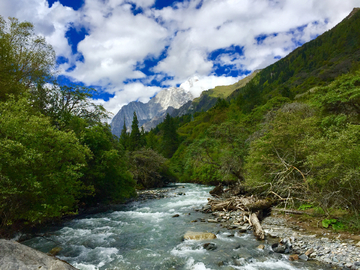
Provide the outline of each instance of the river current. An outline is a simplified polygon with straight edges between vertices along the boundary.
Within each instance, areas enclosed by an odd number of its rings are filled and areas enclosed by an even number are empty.
[[[210,215],[195,211],[207,203],[210,187],[192,184],[184,184],[185,188],[179,188],[170,192],[170,197],[142,202],[134,202],[121,206],[116,210],[91,215],[67,222],[60,227],[52,227],[43,232],[45,236],[27,240],[24,244],[44,252],[48,252],[55,247],[60,247],[59,258],[68,262],[80,270],[146,270],[150,269],[163,270],[175,269],[179,270],[238,269],[326,269],[307,262],[290,262],[285,255],[273,253],[269,244],[264,243],[265,249],[256,248],[262,243],[256,240],[251,232],[242,234],[224,229],[217,224],[204,222],[200,222],[201,219],[209,219]],[[217,239],[200,241],[188,240],[182,241],[182,237],[188,231],[211,232],[216,234]],[[216,245],[216,250],[206,250],[203,245],[210,242]],[[174,196],[180,192],[186,194],[181,196]],[[173,217],[176,213],[179,217]]]

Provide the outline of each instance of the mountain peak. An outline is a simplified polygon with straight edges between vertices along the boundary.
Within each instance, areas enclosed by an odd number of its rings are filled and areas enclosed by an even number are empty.
[[[171,87],[161,91],[147,103],[137,102],[134,101],[122,107],[112,120],[111,124],[111,128],[113,135],[120,136],[124,123],[124,119],[129,132],[133,118],[133,112],[135,111],[137,115],[139,122],[139,126],[144,126],[145,131],[149,131],[151,128],[155,127],[151,120],[155,118],[162,120],[166,113],[166,110],[170,107],[177,109],[186,103],[194,98],[190,92],[181,87]]]

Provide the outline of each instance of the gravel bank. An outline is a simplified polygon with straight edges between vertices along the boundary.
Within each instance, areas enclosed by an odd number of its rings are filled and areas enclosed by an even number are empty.
[[[274,252],[283,254],[287,256],[289,260],[313,260],[330,265],[332,267],[339,269],[349,269],[356,270],[360,269],[360,241],[349,239],[341,239],[339,234],[322,233],[318,234],[310,233],[298,226],[292,226],[287,219],[281,216],[272,215],[262,220],[261,225],[265,232],[265,245],[269,245]],[[244,223],[243,217],[241,211],[236,211],[228,212],[220,211],[212,212],[210,206],[206,205],[201,211],[207,213],[211,213],[212,217],[205,221],[219,224],[223,227],[232,230],[236,230],[243,232],[247,230],[251,230],[250,226]]]

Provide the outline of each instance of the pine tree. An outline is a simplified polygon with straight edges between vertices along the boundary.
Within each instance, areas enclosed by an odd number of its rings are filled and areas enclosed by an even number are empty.
[[[124,123],[120,136],[119,140],[120,142],[123,146],[125,150],[129,148],[129,134],[127,133],[127,129],[125,121],[125,116],[124,119]]]
[[[130,135],[129,142],[129,149],[130,151],[134,151],[140,149],[141,147],[141,134],[139,129],[138,124],[139,123],[135,112],[134,110],[134,114],[131,128],[132,128]]]
[[[164,123],[163,137],[162,144],[162,151],[164,156],[170,159],[177,149],[179,144],[178,135],[176,131],[176,127],[173,118],[168,114],[167,113]]]

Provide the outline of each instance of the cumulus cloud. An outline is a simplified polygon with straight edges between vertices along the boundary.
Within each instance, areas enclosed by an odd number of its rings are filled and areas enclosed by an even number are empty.
[[[200,91],[220,85],[232,84],[242,77],[237,75],[230,76],[218,69],[219,65],[242,71],[252,71],[266,66],[285,56],[301,44],[312,39],[338,24],[355,6],[360,6],[360,0],[305,0],[301,1],[283,0],[272,1],[232,0],[212,1],[192,0],[180,1],[159,10],[154,7],[155,0],[86,0],[82,8],[75,10],[56,1],[50,8],[46,0],[30,0],[24,1],[2,0],[0,4],[0,14],[5,17],[11,16],[33,22],[37,33],[44,35],[49,43],[53,45],[57,55],[65,57],[69,61],[60,65],[60,73],[89,85],[97,85],[116,96],[107,102],[101,101],[108,110],[115,112],[123,105],[134,100],[146,101],[157,92],[161,90],[160,85],[177,85],[196,75],[198,79],[192,91],[198,96]],[[70,27],[87,29],[87,36],[77,44],[77,54],[74,55],[65,35]],[[154,59],[155,63],[145,71],[147,59]],[[227,49],[235,47],[241,48],[241,52]],[[212,58],[212,52],[222,52]]]
[[[145,103],[149,101],[151,97],[152,97],[157,93],[163,89],[155,86],[145,86],[141,83],[130,83],[132,84],[127,84],[123,86],[121,90],[115,91],[115,95],[106,102],[100,99],[96,101],[96,104],[100,104],[104,106],[106,110],[110,112],[114,115],[121,109],[121,107],[127,104],[132,101],[139,101]]]

